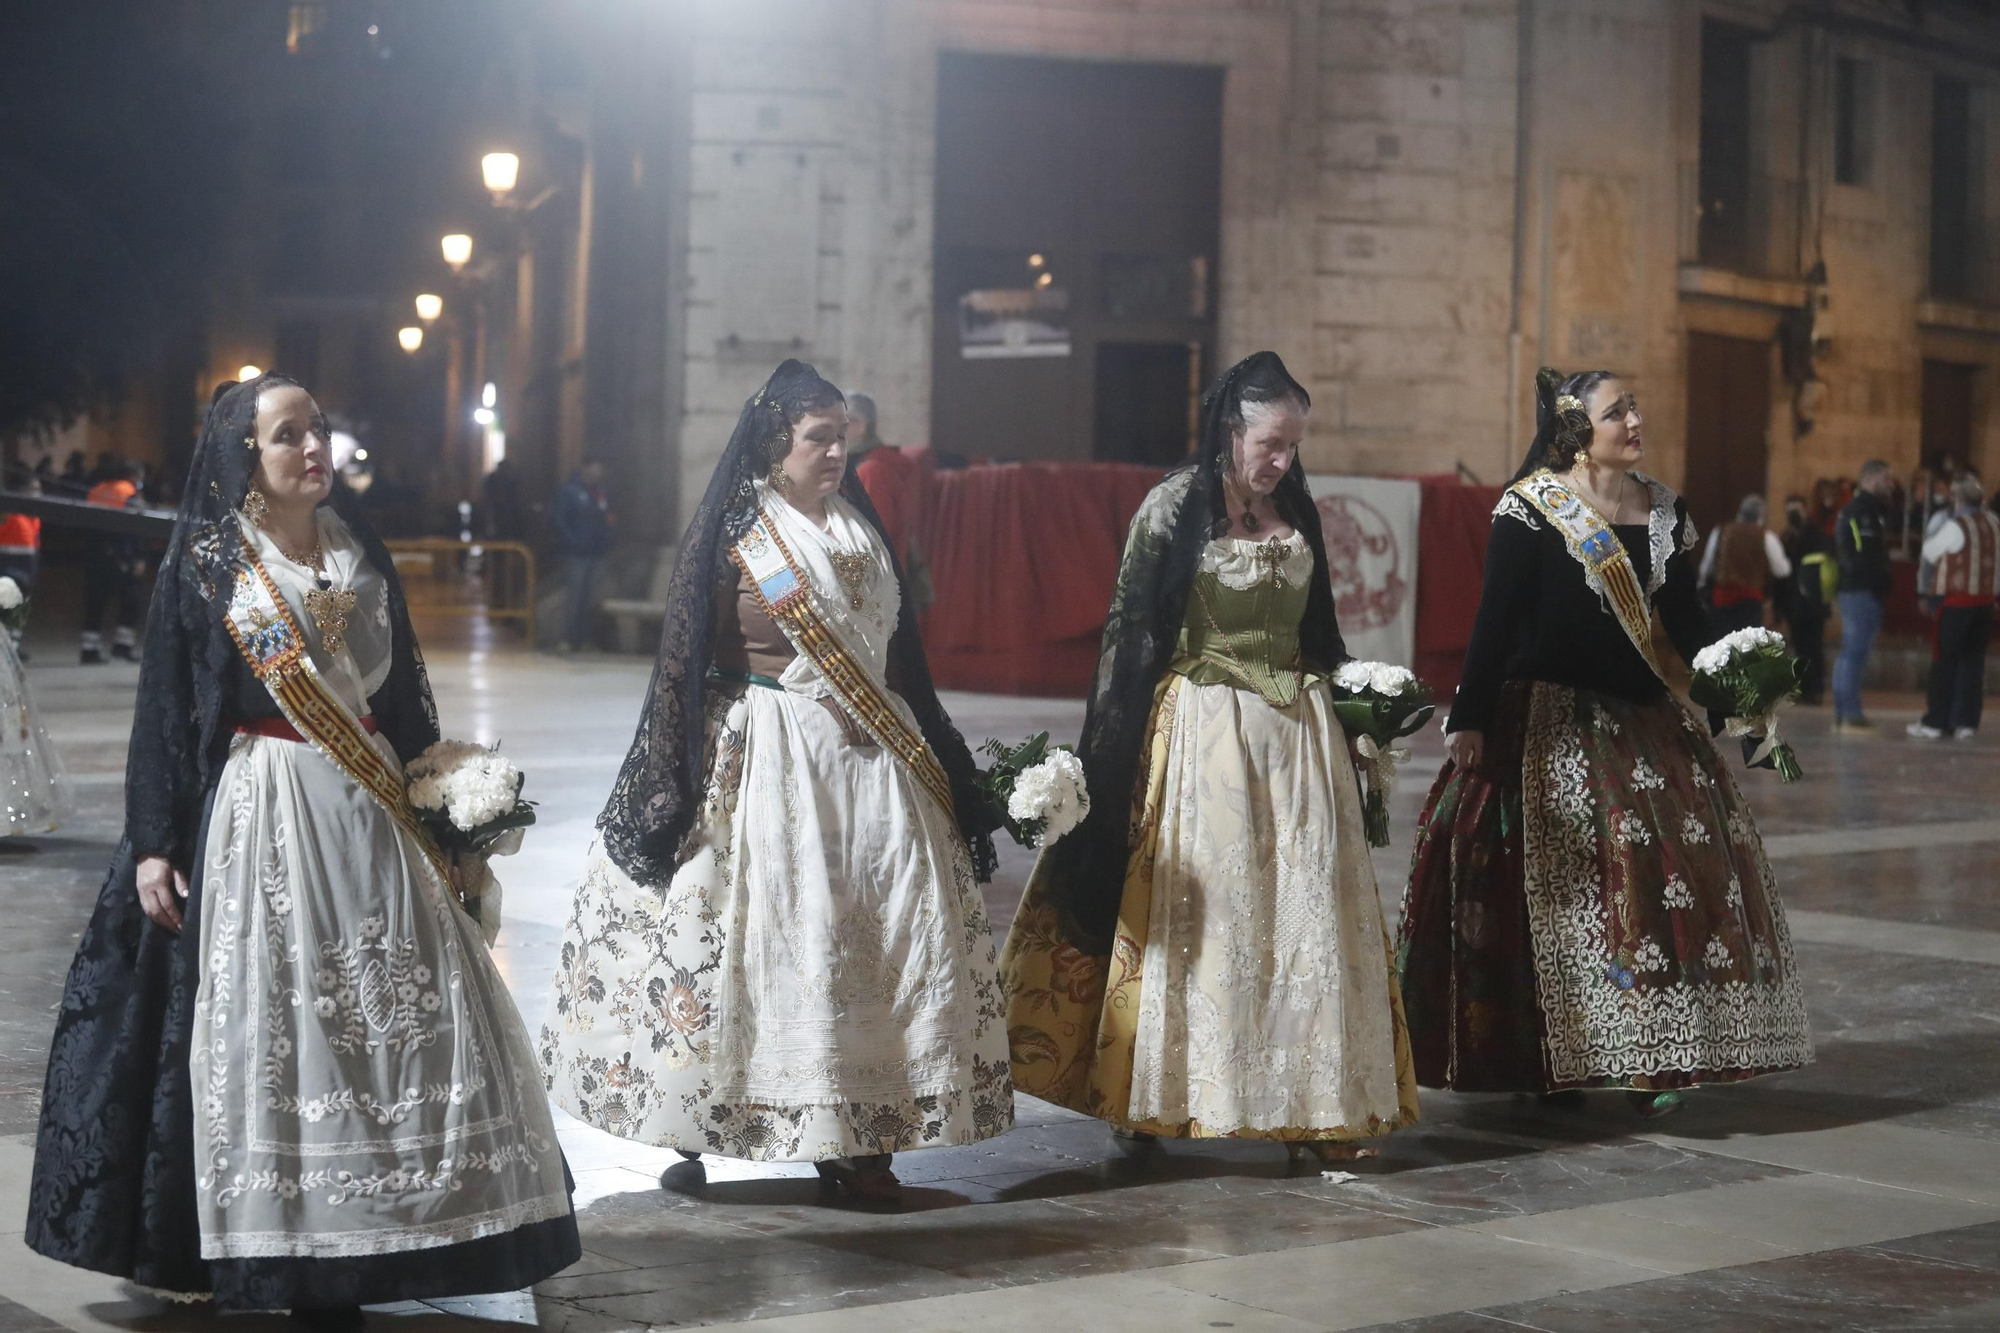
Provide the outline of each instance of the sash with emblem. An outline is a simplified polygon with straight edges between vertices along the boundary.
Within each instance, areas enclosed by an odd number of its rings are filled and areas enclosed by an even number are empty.
[[[417,843],[442,880],[450,881],[442,852],[408,803],[406,785],[400,773],[383,758],[354,714],[329,690],[311,659],[301,627],[246,535],[243,561],[225,621],[248,667],[269,692],[293,728],[344,774],[372,796]]]
[[[1554,473],[1543,469],[1515,484],[1511,490],[1525,500],[1563,537],[1575,559],[1583,565],[1589,583],[1601,593],[1618,622],[1649,667],[1664,680],[1664,674],[1653,652],[1651,625],[1651,607],[1626,548],[1595,508],[1572,492]]]
[[[811,584],[767,515],[760,512],[755,523],[731,550],[731,558],[748,574],[760,602],[797,652],[811,661],[838,696],[845,709],[880,745],[903,761],[948,814],[955,809],[949,780],[920,733],[896,709],[884,688],[822,617],[813,603]]]

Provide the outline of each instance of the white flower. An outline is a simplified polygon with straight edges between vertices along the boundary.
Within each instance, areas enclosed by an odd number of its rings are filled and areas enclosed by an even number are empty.
[[[1743,904],[1743,898],[1740,878],[1736,875],[1732,874],[1729,881],[1729,886],[1725,900],[1728,906],[1732,908],[1741,908]]]
[[[1634,970],[1641,971],[1656,972],[1666,970],[1668,961],[1659,943],[1652,939],[1647,939],[1634,951]]]
[[[1707,844],[1710,840],[1710,833],[1696,814],[1690,812],[1685,815],[1681,832],[1682,841],[1695,844]]]
[[[1378,663],[1373,666],[1370,675],[1370,686],[1378,693],[1392,697],[1400,695],[1416,683],[1416,676],[1406,668],[1391,664]]]
[[[1686,880],[1679,874],[1670,877],[1664,887],[1663,896],[1666,907],[1678,909],[1693,909],[1694,899],[1692,891]]]
[[[441,741],[428,748],[405,770],[410,801],[418,809],[445,813],[454,827],[469,833],[511,812],[517,804],[522,778],[519,768],[493,750],[467,742]]]
[[[1697,673],[1712,674],[1726,668],[1735,658],[1773,649],[1782,651],[1784,647],[1782,636],[1769,629],[1755,627],[1732,632],[1698,652],[1691,666]]]
[[[321,1018],[325,1019],[333,1017],[337,1011],[338,1007],[334,999],[326,996],[321,996],[315,1000],[314,1006],[316,1014]]]
[[[1711,938],[1704,952],[1704,962],[1711,970],[1719,970],[1729,967],[1734,959],[1731,952],[1718,936]]]
[[[1355,660],[1344,663],[1336,670],[1334,681],[1340,688],[1351,693],[1361,693],[1371,688],[1373,680],[1373,669],[1377,664]]]
[[[441,998],[437,991],[425,991],[421,998],[421,1006],[425,1012],[436,1012],[441,1006]]]
[[[11,577],[0,576],[0,611],[10,611],[19,608],[24,602],[24,595],[17,581]]]
[[[1076,827],[1088,812],[1089,802],[1082,765],[1074,753],[1067,750],[1055,750],[1040,762],[1019,774],[1009,795],[1008,815],[1018,823],[1043,822],[1040,838],[1043,845],[1054,842]]]
[[[275,1185],[275,1189],[280,1198],[288,1200],[296,1199],[300,1193],[300,1187],[297,1181],[288,1178],[279,1180]]]

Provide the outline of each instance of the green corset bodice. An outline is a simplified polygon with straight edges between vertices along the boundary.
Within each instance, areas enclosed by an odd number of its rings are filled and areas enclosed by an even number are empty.
[[[1306,608],[1313,559],[1303,538],[1296,536],[1257,543],[1228,538],[1209,544],[1191,589],[1174,660],[1168,669],[1198,684],[1219,683],[1254,691],[1277,708],[1291,705],[1310,681],[1301,661],[1299,626]]]

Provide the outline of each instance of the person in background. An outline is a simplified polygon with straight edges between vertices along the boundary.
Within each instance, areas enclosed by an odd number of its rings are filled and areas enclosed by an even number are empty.
[[[1699,583],[1711,589],[1712,621],[1719,634],[1763,625],[1766,589],[1772,579],[1789,579],[1793,569],[1778,537],[1765,525],[1766,507],[1762,496],[1751,494],[1740,501],[1735,521],[1711,531],[1699,570]]]
[[[41,520],[30,515],[0,511],[0,577],[13,578],[24,595],[31,594],[38,561]],[[40,495],[41,482],[34,473],[20,467],[7,477],[6,488],[30,495]],[[26,653],[19,653],[22,633],[15,629],[11,634],[12,644],[23,661]]]
[[[605,467],[600,460],[587,458],[557,494],[552,516],[557,548],[563,564],[569,604],[558,652],[572,652],[586,645],[595,604],[594,589],[604,559],[612,546],[614,522],[604,489]]]
[[[115,615],[111,655],[122,660],[136,660],[137,625],[142,609],[139,592],[145,561],[138,540],[129,537],[113,537],[94,542],[86,565],[84,618],[80,646],[80,662],[88,666],[105,662],[101,630],[107,609]],[[86,497],[90,503],[115,508],[140,508],[144,504],[138,481],[138,469],[132,464],[113,460],[99,464],[106,477],[91,486]]]
[[[85,453],[76,449],[67,456],[58,484],[65,493],[77,498],[85,496],[90,486]]]
[[[519,481],[519,471],[510,459],[502,457],[482,481],[485,535],[493,540],[512,541],[523,540],[528,529]]]
[[[1874,724],[1865,717],[1860,694],[1863,673],[1882,620],[1891,582],[1887,501],[1895,486],[1888,463],[1874,458],[1861,467],[1855,493],[1836,521],[1834,536],[1840,581],[1837,603],[1842,623],[1842,644],[1834,667],[1835,732],[1872,732]]]
[[[1832,541],[1821,528],[1811,522],[1804,496],[1792,495],[1785,498],[1786,531],[1782,542],[1796,574],[1795,582],[1784,589],[1779,605],[1791,632],[1793,651],[1802,664],[1801,702],[1815,706],[1822,701],[1826,674],[1824,630],[1838,585]]]
[[[1961,474],[1951,487],[1952,513],[1924,542],[1923,559],[1936,568],[1932,588],[1938,602],[1927,712],[1906,730],[1915,739],[1940,739],[1948,734],[1960,742],[1975,739],[1982,712],[1986,654],[1994,627],[1996,598],[2000,598],[2000,520],[1985,509],[1983,488],[1977,476]]]
[[[915,537],[924,485],[922,467],[897,447],[884,444],[878,432],[878,411],[873,397],[864,393],[853,393],[847,399],[851,456],[855,473],[881,518],[892,550],[911,586],[913,609],[923,611],[933,599],[927,565]]]

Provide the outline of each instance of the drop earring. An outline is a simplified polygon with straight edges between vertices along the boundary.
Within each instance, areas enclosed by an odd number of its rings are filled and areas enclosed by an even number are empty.
[[[771,488],[782,493],[786,488],[787,480],[782,460],[772,462],[766,478],[767,483]]]
[[[254,525],[260,526],[269,508],[266,499],[253,484],[246,493],[241,510],[242,517]]]

